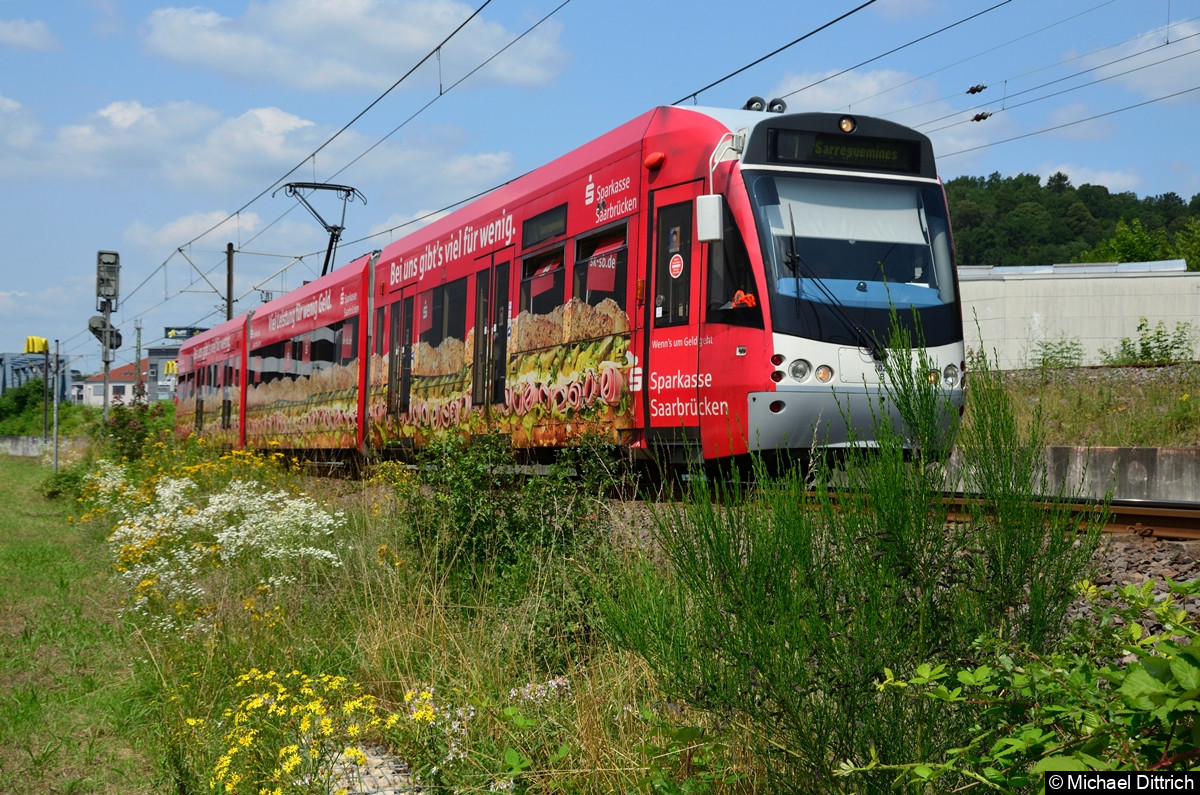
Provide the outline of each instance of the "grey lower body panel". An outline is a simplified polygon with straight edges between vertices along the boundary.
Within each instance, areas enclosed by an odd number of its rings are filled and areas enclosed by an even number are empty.
[[[753,392],[748,395],[748,446],[751,451],[762,451],[875,445],[876,428],[884,421],[897,429],[902,421],[897,410],[886,397],[886,391],[875,385],[856,386],[808,386],[784,388],[770,392]],[[964,402],[961,388],[945,392],[945,424],[950,432]]]

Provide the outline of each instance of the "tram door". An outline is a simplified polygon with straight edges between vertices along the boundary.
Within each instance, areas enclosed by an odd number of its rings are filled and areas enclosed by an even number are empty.
[[[475,283],[474,343],[473,360],[472,405],[480,407],[489,422],[489,427],[498,407],[506,403],[507,336],[511,309],[509,291],[511,263],[511,248],[479,259]]]
[[[394,416],[402,415],[408,412],[409,407],[412,361],[413,313],[414,298],[408,294],[392,305],[388,336],[388,413]]]
[[[651,192],[654,222],[650,230],[650,286],[647,297],[646,345],[643,354],[643,409],[648,443],[668,446],[676,463],[691,458],[699,444],[699,396],[707,375],[698,371],[700,336],[699,292],[701,283],[700,255],[703,248],[695,241],[694,201],[704,185],[698,181]]]

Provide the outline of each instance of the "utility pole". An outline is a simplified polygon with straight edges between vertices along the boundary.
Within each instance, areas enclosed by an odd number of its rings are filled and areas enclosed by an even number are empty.
[[[141,320],[135,321],[135,388],[133,398],[136,403],[142,392],[141,350]]]
[[[55,357],[54,376],[55,380],[54,391],[54,405],[53,418],[54,440],[53,465],[53,471],[57,473],[58,467],[59,425],[59,380],[61,368],[61,363],[59,357],[59,340],[55,339]]]
[[[43,416],[43,444],[48,441],[48,415],[50,391],[49,345],[43,345],[44,359],[43,375],[44,381]]]
[[[227,259],[227,281],[226,304],[226,320],[232,320],[234,299],[233,291],[234,245],[232,242],[228,242],[226,251]]]

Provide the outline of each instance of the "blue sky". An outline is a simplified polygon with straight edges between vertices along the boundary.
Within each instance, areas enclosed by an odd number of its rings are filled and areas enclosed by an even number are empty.
[[[121,252],[121,302],[114,318],[127,344],[114,363],[132,361],[135,323],[141,323],[143,345],[161,344],[164,326],[215,325],[221,300],[205,279],[224,290],[226,242],[234,242],[238,313],[319,274],[328,237],[313,217],[272,185],[289,181],[325,181],[354,186],[367,200],[348,203],[338,264],[397,238],[391,229],[510,179],[653,107],[695,97],[695,104],[739,108],[749,96],[785,97],[790,110],[851,110],[911,124],[932,137],[943,177],[1067,173],[1074,185],[1090,183],[1147,197],[1174,191],[1187,202],[1200,191],[1200,0],[878,0],[854,12],[864,0],[817,3],[771,0],[736,4],[706,0],[492,0],[432,57],[433,49],[482,6],[444,0],[263,0],[175,6],[143,0],[0,0],[0,225],[6,250],[0,263],[0,350],[21,351],[29,334],[58,340],[76,368],[93,373],[100,367],[99,345],[85,328],[94,311],[96,251]],[[326,221],[341,221],[342,205],[330,195],[312,199]],[[846,18],[723,81],[733,73],[853,10]]]

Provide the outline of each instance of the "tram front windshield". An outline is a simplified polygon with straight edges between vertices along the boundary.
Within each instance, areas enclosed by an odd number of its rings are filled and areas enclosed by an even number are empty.
[[[803,174],[749,173],[746,181],[755,210],[766,267],[774,331],[830,342],[873,348],[887,343],[893,323],[892,306],[901,325],[911,331],[919,331],[928,347],[961,341],[962,325],[943,193],[939,185],[918,182],[841,178]]]

